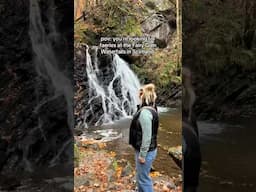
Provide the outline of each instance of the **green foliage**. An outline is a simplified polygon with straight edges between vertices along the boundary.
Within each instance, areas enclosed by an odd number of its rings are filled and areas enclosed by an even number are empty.
[[[76,144],[74,144],[74,165],[76,168],[79,164],[80,155],[79,150]]]
[[[200,22],[205,23],[200,26],[196,32],[193,32],[193,43],[192,47],[196,47],[199,50],[195,50],[196,59],[197,59],[196,63],[199,68],[208,72],[219,72],[227,65],[233,65],[238,66],[245,70],[249,69],[256,68],[256,53],[255,51],[256,45],[255,41],[251,42],[249,38],[255,39],[256,33],[255,35],[256,22],[255,18],[251,18],[250,14],[248,15],[243,4],[239,5],[239,2],[232,2],[228,1],[222,2],[212,2],[207,4],[205,1],[200,1],[192,0],[186,5],[193,5],[189,11],[185,11],[190,15],[186,16],[185,22],[191,22],[184,25],[191,25],[194,23]],[[256,8],[256,4],[255,2],[249,5]],[[246,35],[253,30],[255,34]],[[248,46],[248,41],[252,43],[251,47]],[[197,46],[199,41],[201,47]]]
[[[87,37],[87,31],[99,33],[103,36],[138,36],[142,34],[140,24],[144,11],[143,7],[139,4],[128,0],[105,0],[102,4],[92,9],[88,10],[88,16],[86,22],[80,21],[75,23],[75,33],[77,36],[76,40],[80,41],[84,41],[88,43],[88,40],[91,40],[91,37]],[[90,42],[96,42],[94,40]]]
[[[117,159],[116,161],[115,158],[112,164],[114,170],[116,171],[118,167]]]
[[[125,35],[132,35],[130,36],[142,35],[141,29],[140,25],[137,20],[136,20],[132,17],[128,17],[126,21],[126,24],[122,30],[124,31],[122,33]]]
[[[177,70],[180,70],[176,67],[178,66],[177,62],[170,61],[170,62],[165,65],[159,77],[159,84],[161,84],[163,86],[167,86],[171,84],[171,83],[180,84],[181,84],[181,76],[178,76],[177,74]]]
[[[147,77],[147,73],[146,70],[141,67],[137,66],[139,65],[134,64],[132,65],[131,66],[132,70],[135,72],[142,82],[143,82],[143,80]]]
[[[151,55],[146,56],[141,58],[136,62],[132,66],[132,67],[135,72],[139,77],[142,83],[147,83],[151,82],[153,83],[158,87],[159,87],[164,90],[169,90],[170,86],[174,84],[177,85],[181,85],[181,73],[180,75],[181,70],[180,55],[181,50],[179,50],[178,43],[179,43],[178,38],[176,34],[169,43],[169,47],[164,49],[156,49],[154,53]]]
[[[108,33],[122,35],[139,35],[141,34],[140,27],[140,17],[139,9],[138,5],[131,2],[132,1],[124,0],[105,0],[103,4],[103,8],[102,10],[104,13],[102,20],[104,25],[104,30]],[[104,18],[103,20],[104,16],[106,16],[105,19]]]

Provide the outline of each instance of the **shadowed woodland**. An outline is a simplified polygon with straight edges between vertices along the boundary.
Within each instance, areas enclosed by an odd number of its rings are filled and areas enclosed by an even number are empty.
[[[255,97],[256,91],[255,87],[256,81],[256,40],[255,36],[256,20],[256,2],[247,0],[241,1],[224,0],[222,1],[195,1],[185,0],[183,7],[183,65],[191,67],[195,73],[194,78],[194,85],[198,97],[196,107],[197,114],[203,119],[215,119],[228,118],[236,116],[252,116],[256,114]]]

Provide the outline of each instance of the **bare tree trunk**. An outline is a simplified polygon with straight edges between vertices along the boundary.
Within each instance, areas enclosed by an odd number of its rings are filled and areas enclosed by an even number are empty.
[[[180,23],[181,19],[181,0],[176,0],[176,18],[177,32],[178,38],[180,38],[181,30],[181,21]]]
[[[90,1],[87,0],[74,0],[74,18],[75,20],[80,17],[83,13],[83,12],[86,8],[88,6],[88,2]]]
[[[179,69],[181,66],[182,50],[182,0],[176,0],[176,18],[177,34],[178,45],[177,62],[177,68]]]

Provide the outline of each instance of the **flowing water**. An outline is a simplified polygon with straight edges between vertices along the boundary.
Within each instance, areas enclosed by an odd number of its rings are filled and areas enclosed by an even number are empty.
[[[238,118],[224,123],[213,123],[199,122],[200,137],[203,161],[201,177],[200,178],[200,192],[250,192],[256,191],[256,170],[255,166],[256,158],[255,148],[256,144],[255,135],[256,135],[255,120],[241,119]]]
[[[38,105],[34,111],[38,111],[40,107],[51,100],[55,99],[60,96],[64,96],[67,106],[68,121],[70,128],[73,128],[73,87],[70,81],[60,69],[58,59],[52,44],[56,43],[59,35],[56,29],[55,20],[54,5],[54,1],[48,1],[50,2],[48,11],[46,15],[48,20],[48,28],[46,28],[42,21],[41,11],[39,4],[39,0],[30,0],[30,22],[29,33],[31,41],[34,54],[34,62],[35,66],[38,76],[51,84],[54,90],[53,95],[46,99],[39,101]]]
[[[127,63],[117,55],[113,56],[112,62],[110,65],[110,72],[114,76],[109,80],[105,80],[105,78],[103,83],[99,78],[101,70],[99,70],[98,63],[97,49],[95,50],[94,63],[89,53],[89,49],[87,46],[86,53],[86,71],[88,80],[89,88],[89,98],[90,98],[85,107],[87,110],[85,115],[84,122],[85,127],[88,127],[89,118],[94,112],[94,101],[97,100],[97,105],[101,105],[102,113],[98,117],[97,121],[94,125],[99,125],[112,122],[121,118],[127,117],[133,114],[136,110],[136,105],[139,104],[138,95],[138,91],[141,86],[137,76],[134,73],[129,67]]]
[[[29,19],[29,34],[34,55],[33,59],[33,63],[38,76],[35,82],[37,105],[34,109],[34,113],[38,115],[37,121],[37,126],[30,128],[23,139],[24,140],[19,141],[19,148],[23,153],[21,160],[24,166],[25,171],[17,175],[11,176],[21,182],[16,191],[24,192],[35,191],[45,191],[49,190],[60,191],[64,191],[73,186],[73,177],[69,176],[73,172],[72,164],[66,165],[62,165],[58,167],[54,167],[58,161],[61,154],[70,151],[70,146],[73,146],[73,139],[69,138],[65,141],[63,141],[63,145],[59,147],[55,155],[51,160],[48,166],[53,166],[50,168],[37,167],[33,162],[28,159],[29,153],[31,153],[31,147],[40,136],[34,137],[35,130],[39,129],[45,142],[47,139],[43,129],[44,125],[43,118],[40,117],[39,110],[49,102],[59,97],[63,97],[66,102],[66,107],[64,108],[67,112],[67,122],[70,129],[73,128],[73,87],[70,80],[66,76],[64,72],[60,68],[59,60],[55,51],[54,47],[60,35],[56,30],[55,17],[55,8],[54,1],[49,1],[47,10],[43,15],[41,9],[39,0],[30,0]],[[45,86],[48,92],[48,97],[40,93],[43,86]],[[46,17],[47,24],[43,23],[42,15]],[[70,155],[70,161],[73,162],[73,155]],[[37,157],[43,159],[43,156]]]
[[[41,107],[48,103],[50,101],[55,99],[59,97],[63,97],[66,102],[66,106],[64,110],[68,111],[67,112],[67,122],[70,129],[73,129],[74,122],[73,121],[73,87],[70,80],[60,68],[60,64],[54,47],[57,43],[58,39],[61,35],[57,32],[55,20],[55,8],[54,1],[49,1],[47,10],[45,14],[44,14],[47,19],[47,24],[43,23],[42,13],[39,0],[30,0],[29,34],[31,40],[32,48],[34,55],[33,59],[36,71],[38,75],[38,82],[36,83],[37,97],[37,105],[33,111],[37,114]],[[72,145],[72,139],[68,139],[68,140],[64,142],[62,147],[58,151],[56,155],[49,164],[52,166],[54,166],[62,152]],[[47,140],[42,127],[43,123],[39,113],[38,115],[38,125],[36,128],[40,129],[44,139]],[[49,96],[45,97],[45,94],[42,94],[44,97],[40,97],[40,88],[46,84]],[[29,162],[26,158],[26,152],[23,158],[27,166],[26,166],[29,171],[32,171],[32,168]]]

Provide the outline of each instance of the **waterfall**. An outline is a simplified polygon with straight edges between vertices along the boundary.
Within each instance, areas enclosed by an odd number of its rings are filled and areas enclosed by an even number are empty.
[[[53,1],[46,1],[47,9],[42,12],[40,5],[40,0],[30,0],[29,27],[29,34],[34,55],[33,62],[37,75],[35,83],[36,87],[36,95],[37,105],[33,110],[35,114],[37,114],[38,125],[32,129],[34,132],[37,128],[40,132],[45,142],[44,147],[48,150],[54,153],[53,157],[48,157],[46,152],[41,149],[37,149],[43,154],[40,154],[40,158],[51,158],[50,166],[52,166],[58,163],[57,161],[61,158],[61,155],[65,153],[72,144],[72,139],[69,138],[58,143],[52,140],[56,139],[56,135],[47,136],[48,130],[46,128],[48,121],[43,121],[48,114],[41,114],[40,109],[51,101],[63,97],[66,105],[62,109],[67,111],[67,124],[72,132],[74,124],[73,111],[73,86],[70,80],[61,69],[61,64],[55,46],[57,46],[62,36],[57,30],[57,27],[55,21],[55,12],[56,8]],[[29,145],[20,146],[24,152],[23,155],[23,163],[28,171],[32,171],[33,167],[28,157],[29,153],[31,150],[31,146],[40,140],[40,136],[34,137],[32,133],[28,132],[26,138],[36,138],[30,141]],[[73,161],[73,156],[69,156],[70,160]],[[47,22],[43,24],[43,20]],[[40,160],[41,159],[37,159],[36,162]]]
[[[108,80],[104,79],[105,82],[101,82],[99,77],[100,73],[98,60],[97,57],[97,48],[96,53],[92,63],[92,58],[89,53],[89,49],[87,46],[86,53],[86,70],[89,87],[89,99],[87,103],[85,116],[84,121],[85,128],[89,122],[91,125],[90,118],[91,116],[96,115],[98,120],[94,122],[94,125],[99,125],[112,122],[121,118],[131,116],[136,110],[137,103],[139,105],[138,91],[141,86],[137,76],[134,73],[129,67],[128,63],[126,62],[117,55],[114,55],[110,67],[112,69],[108,70],[112,73],[112,79]],[[95,105],[100,106],[102,108],[97,108],[98,114],[95,110]]]
[[[56,26],[54,18],[54,6],[53,1],[49,1],[50,5],[48,6],[50,7],[46,14],[49,21],[48,24],[48,28],[49,32],[46,34],[46,29],[43,24],[41,16],[41,11],[39,5],[39,0],[30,0],[30,22],[29,33],[32,45],[33,50],[35,55],[34,58],[34,62],[36,70],[39,76],[40,77],[46,80],[50,80],[55,92],[53,96],[47,99],[40,102],[39,103],[36,109],[37,110],[46,103],[51,100],[59,96],[64,96],[66,101],[67,107],[68,123],[70,128],[73,129],[73,87],[70,80],[65,76],[63,72],[60,71],[59,66],[58,60],[56,57],[55,52],[52,46],[58,36],[58,32],[56,30]]]

